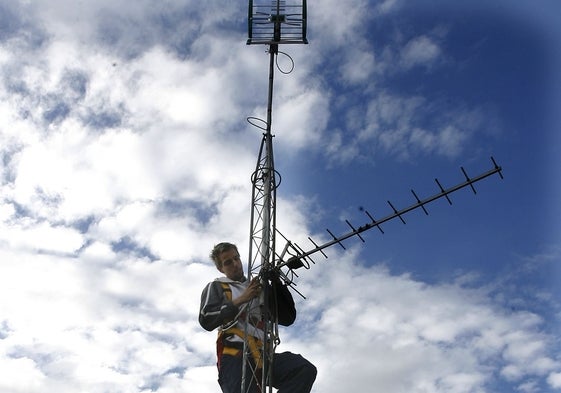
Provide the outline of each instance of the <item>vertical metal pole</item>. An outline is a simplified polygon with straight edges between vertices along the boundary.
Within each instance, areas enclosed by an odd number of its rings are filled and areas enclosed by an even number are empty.
[[[272,393],[272,364],[275,347],[277,343],[277,318],[274,310],[270,310],[269,303],[270,296],[268,283],[270,271],[274,269],[275,241],[276,211],[276,184],[274,163],[272,126],[272,109],[274,78],[275,58],[278,52],[277,44],[271,44],[269,52],[270,58],[267,115],[266,125],[256,169],[253,175],[253,195],[251,219],[251,235],[248,265],[248,277],[252,277],[258,267],[263,290],[260,301],[263,324],[264,337],[262,350],[261,389],[263,393]],[[251,385],[251,381],[255,379],[254,367],[251,363],[253,358],[249,352],[246,333],[246,338],[244,345],[242,380],[242,392],[248,391]],[[254,256],[254,245],[257,249]]]
[[[273,191],[275,187],[274,183],[275,179],[273,153],[272,135],[271,131],[272,117],[273,84],[274,72],[274,59],[275,53],[271,44],[270,56],[269,79],[267,118],[267,122],[265,138],[266,161],[263,172],[264,194],[262,224],[261,254],[262,258],[261,265],[264,271],[269,270],[271,251],[273,244],[270,243],[274,234],[271,227],[273,222],[272,217],[274,216]]]
[[[261,253],[262,258],[261,265],[261,271],[264,275],[262,279],[263,296],[262,301],[262,312],[265,324],[264,329],[262,377],[262,382],[261,386],[264,391],[272,392],[272,365],[274,350],[273,346],[274,342],[274,325],[269,307],[269,299],[270,295],[267,283],[268,279],[267,274],[272,268],[275,243],[274,239],[275,235],[275,199],[274,195],[276,187],[275,182],[275,175],[271,126],[272,124],[272,109],[274,78],[274,63],[278,48],[277,44],[271,44],[269,52],[270,57],[269,72],[268,103],[267,112],[267,127],[265,136],[266,152],[266,161],[264,175],[264,206],[263,213]]]

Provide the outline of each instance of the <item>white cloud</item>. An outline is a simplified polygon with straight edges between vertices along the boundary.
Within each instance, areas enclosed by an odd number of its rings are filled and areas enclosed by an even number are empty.
[[[405,276],[390,276],[385,270],[378,268],[367,269],[348,261],[354,257],[345,255],[321,263],[313,267],[314,272],[302,273],[298,288],[309,298],[300,304],[299,328],[306,334],[299,338],[299,332],[290,331],[290,343],[309,355],[318,365],[320,373],[317,389],[324,391],[357,390],[366,385],[374,390],[403,392],[422,389],[438,391],[470,392],[484,390],[491,377],[492,364],[502,357],[505,361],[504,368],[521,370],[519,378],[557,368],[560,364],[546,355],[550,338],[535,331],[541,322],[536,315],[524,312],[508,313],[498,310],[484,290],[454,285],[427,285]],[[543,370],[534,369],[539,363],[543,366]],[[534,343],[526,348],[523,343]],[[397,375],[400,383],[394,382]]]
[[[200,286],[214,274],[210,265],[204,266],[125,259],[121,256],[113,256],[113,265],[97,265],[94,260],[74,260],[42,256],[8,254],[2,252],[1,295],[12,299],[10,304],[2,303],[3,326],[0,347],[1,358],[8,368],[28,369],[27,380],[18,382],[16,373],[13,378],[0,377],[0,384],[16,389],[23,384],[21,389],[30,392],[49,390],[56,387],[61,391],[89,390],[93,392],[111,390],[130,391],[138,386],[156,381],[170,370],[198,365],[212,353],[214,337],[200,333],[196,320]]]
[[[348,56],[348,61],[343,64],[341,71],[342,75],[342,79],[350,83],[356,84],[363,83],[367,83],[368,79],[373,77],[373,74],[376,69],[376,60],[373,52],[363,49],[358,48],[358,49],[349,51]]]
[[[0,238],[11,247],[15,249],[21,249],[32,250],[40,252],[64,253],[71,254],[77,251],[84,243],[84,238],[77,230],[63,226],[51,225],[45,222],[36,223],[23,221],[23,222],[8,226],[0,232]]]
[[[331,134],[327,142],[325,149],[327,156],[331,157],[331,163],[336,165],[348,163],[360,156],[360,149],[355,142],[354,144],[346,143],[344,140],[343,133],[338,129],[336,130],[332,130]]]
[[[552,388],[556,389],[560,389],[561,387],[561,373],[552,373],[548,376],[547,381]]]
[[[282,145],[288,145],[287,150],[301,150],[309,146],[315,145],[320,141],[325,130],[329,115],[328,104],[328,98],[322,95],[320,91],[314,89],[302,92],[294,97],[281,98],[278,103],[275,118],[275,127],[283,131],[279,133],[280,139],[279,143]]]
[[[429,37],[425,36],[420,36],[412,39],[405,45],[401,51],[401,62],[403,67],[407,69],[420,65],[429,66],[438,59],[441,53],[441,49],[435,41]]]
[[[390,12],[394,10],[400,6],[401,4],[400,0],[385,0],[380,2],[379,2],[376,7],[377,11],[382,14],[385,14]]]
[[[45,375],[36,369],[36,365],[33,360],[26,358],[8,358],[2,357],[0,360],[0,366],[2,368],[5,378],[0,379],[0,389],[7,392],[20,393],[39,391],[40,388],[45,379]]]
[[[338,47],[345,46],[350,42],[354,42],[359,35],[361,34],[358,29],[362,21],[366,20],[372,15],[373,11],[369,2],[363,0],[350,3],[346,3],[334,0],[328,0],[320,2],[314,7],[309,7],[308,14],[308,19],[314,23],[309,26],[311,39],[320,34],[326,39],[318,40],[317,45],[325,45]]]
[[[437,103],[431,103],[423,96],[395,95],[383,90],[370,97],[367,102],[359,102],[356,106],[347,110],[344,130],[338,129],[330,130],[331,137],[325,142],[327,155],[332,163],[348,163],[352,159],[359,159],[374,155],[386,154],[401,160],[410,160],[416,157],[436,154],[443,157],[453,159],[461,155],[465,150],[467,144],[483,130],[481,121],[484,117],[481,110],[460,108],[450,112],[443,111]]]

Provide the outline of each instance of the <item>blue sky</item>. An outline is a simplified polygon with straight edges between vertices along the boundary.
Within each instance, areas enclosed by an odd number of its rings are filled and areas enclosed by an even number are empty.
[[[280,47],[294,59],[294,72],[276,75],[273,120],[276,166],[283,178],[278,193],[278,227],[284,235],[308,249],[307,235],[319,242],[329,240],[325,227],[337,234],[348,231],[345,218],[357,226],[369,222],[362,208],[380,218],[391,213],[387,199],[400,209],[414,203],[411,188],[423,199],[439,191],[434,178],[447,187],[463,182],[462,165],[472,177],[492,168],[491,155],[503,168],[504,180],[495,175],[476,184],[477,195],[466,189],[428,206],[429,217],[419,210],[384,225],[384,235],[374,229],[364,234],[365,243],[349,238],[346,252],[335,245],[308,270],[298,271],[297,288],[307,299],[297,298],[299,317],[294,327],[281,330],[281,349],[302,353],[319,367],[315,391],[458,392],[557,392],[561,390],[559,278],[561,274],[560,181],[561,32],[558,1],[472,1],[459,5],[444,1],[325,1],[308,3],[308,45]],[[0,392],[217,392],[213,334],[201,329],[197,321],[200,290],[218,274],[206,256],[215,243],[230,239],[247,251],[251,190],[251,181],[261,134],[244,121],[247,116],[266,117],[268,57],[263,46],[246,46],[246,4],[214,1],[137,1],[134,6],[121,1],[0,1],[0,369]]]
[[[504,168],[505,181],[494,178],[477,185],[481,193],[475,199],[467,189],[452,197],[457,201],[451,209],[445,201],[430,208],[432,218],[413,218],[408,227],[398,229],[381,241],[374,233],[381,252],[396,256],[398,269],[405,259],[412,260],[404,269],[422,274],[425,268],[449,271],[474,268],[494,275],[513,261],[505,252],[523,255],[533,255],[555,244],[558,208],[555,203],[558,187],[554,180],[556,137],[552,98],[555,82],[554,51],[543,26],[506,8],[495,10],[484,7],[445,7],[439,12],[419,6],[372,24],[368,52],[383,57],[385,51],[399,50],[396,40],[406,42],[405,46],[426,41],[438,46],[438,54],[401,71],[389,72],[389,77],[373,77],[364,81],[368,88],[349,86],[330,79],[334,93],[343,95],[344,107],[339,113],[331,114],[328,129],[348,129],[347,116],[360,123],[361,128],[368,125],[368,105],[381,100],[414,107],[405,122],[402,139],[395,145],[385,149],[382,136],[373,137],[364,145],[356,148],[348,162],[328,169],[316,163],[318,159],[329,162],[320,152],[307,161],[311,172],[299,171],[305,176],[296,176],[308,194],[321,195],[325,207],[347,207],[359,223],[365,218],[357,214],[360,205],[377,212],[378,216],[391,213],[385,199],[397,200],[401,207],[414,202],[410,187],[427,196],[438,191],[434,176],[449,186],[463,180],[460,165],[473,175],[493,167],[489,157],[493,155]],[[419,127],[428,132],[451,125],[464,133],[456,148],[439,151],[437,146],[416,146],[411,142],[413,130]],[[399,122],[406,116],[397,116],[383,124],[394,131],[401,131]],[[420,250],[431,255],[424,264],[413,258]],[[441,251],[442,247],[456,256],[452,258]],[[420,239],[419,232],[426,233],[426,238]],[[477,261],[492,259],[492,264]]]

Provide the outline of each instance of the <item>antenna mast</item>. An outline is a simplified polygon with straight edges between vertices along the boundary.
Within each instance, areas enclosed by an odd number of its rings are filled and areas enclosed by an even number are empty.
[[[255,274],[266,284],[270,272],[274,270],[276,223],[276,191],[280,178],[275,170],[271,127],[275,61],[279,44],[306,44],[306,0],[297,1],[283,0],[250,0],[248,11],[248,45],[259,44],[269,45],[269,77],[267,114],[266,121],[252,117],[248,118],[249,123],[264,131],[256,167],[251,179],[253,185],[252,192],[252,199],[248,273],[250,280]],[[269,286],[263,285],[263,291],[260,299],[265,326],[260,371],[256,362],[251,360],[254,354],[247,342],[247,335],[244,343],[242,381],[241,392],[248,392],[254,382],[261,386],[261,392],[272,392],[272,363],[275,349],[279,342],[277,312],[269,307]]]

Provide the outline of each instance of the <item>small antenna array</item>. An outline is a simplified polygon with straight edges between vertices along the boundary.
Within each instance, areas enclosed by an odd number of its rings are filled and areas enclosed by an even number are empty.
[[[306,36],[307,28],[307,8],[305,0],[300,2],[288,1],[258,1],[250,0],[248,12],[248,37],[247,44],[264,44],[268,45],[289,44],[308,44]]]

